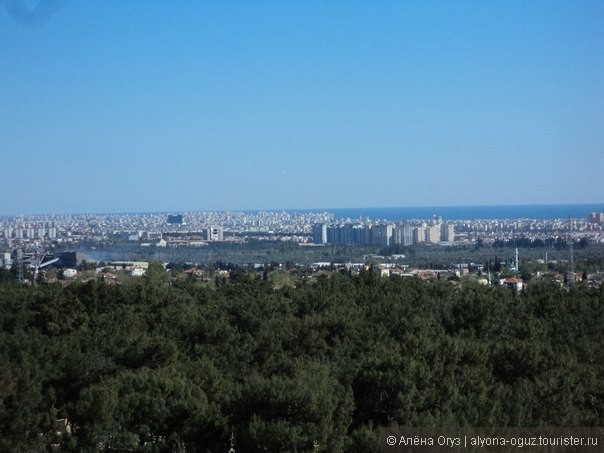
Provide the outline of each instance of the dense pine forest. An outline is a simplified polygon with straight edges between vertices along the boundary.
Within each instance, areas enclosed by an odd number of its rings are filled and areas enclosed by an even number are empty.
[[[201,452],[298,451],[378,451],[378,427],[394,425],[444,427],[469,426],[604,426],[604,288],[575,287],[569,290],[537,282],[521,293],[465,282],[455,286],[445,281],[428,282],[380,277],[369,270],[358,275],[333,272],[313,279],[300,279],[294,287],[277,288],[267,279],[239,271],[210,282],[171,279],[161,266],[151,266],[144,279],[117,287],[103,282],[25,286],[6,279],[0,285],[0,451],[197,451]]]

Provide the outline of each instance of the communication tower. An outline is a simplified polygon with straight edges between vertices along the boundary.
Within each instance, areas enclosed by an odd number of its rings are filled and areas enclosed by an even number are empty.
[[[24,283],[24,279],[23,260],[23,249],[19,248],[16,253],[16,263],[17,275],[17,279],[19,283]]]
[[[569,251],[569,269],[567,275],[567,284],[569,287],[574,286],[576,280],[575,277],[574,251],[573,238],[573,225],[571,217],[569,215],[569,233],[568,238],[570,250]]]

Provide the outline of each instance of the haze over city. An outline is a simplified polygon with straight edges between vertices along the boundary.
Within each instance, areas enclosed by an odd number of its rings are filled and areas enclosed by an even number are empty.
[[[11,0],[0,9],[0,171],[7,194],[0,205],[0,215],[20,214],[360,207],[601,203],[604,166],[604,5],[601,1],[409,2],[288,2],[192,2],[170,3],[41,1],[37,3]]]

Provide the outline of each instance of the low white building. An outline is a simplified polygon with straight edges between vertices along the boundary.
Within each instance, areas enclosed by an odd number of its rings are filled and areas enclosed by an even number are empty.
[[[146,271],[147,270],[141,267],[134,267],[129,270],[129,274],[134,277],[142,277],[145,273]]]
[[[63,276],[66,278],[75,278],[77,275],[77,271],[76,269],[68,268],[63,271]]]
[[[524,283],[522,279],[518,278],[506,278],[508,279],[504,279],[500,280],[501,285],[509,289],[513,290],[517,292],[521,292],[524,288]]]
[[[3,268],[9,269],[12,265],[12,261],[11,254],[8,252],[2,252],[4,253],[0,253],[0,267],[5,267]]]

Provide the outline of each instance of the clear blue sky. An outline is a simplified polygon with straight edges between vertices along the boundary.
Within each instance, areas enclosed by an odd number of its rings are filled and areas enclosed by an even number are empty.
[[[343,1],[248,1],[0,0],[0,188],[0,214],[164,211],[604,202],[604,0]]]

